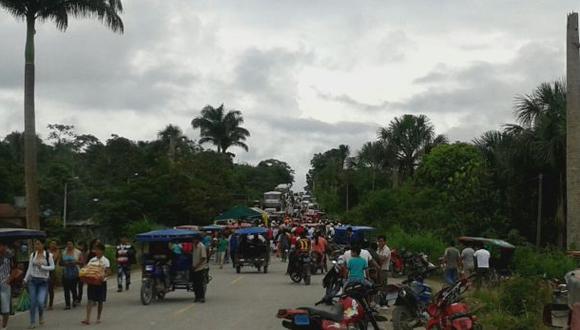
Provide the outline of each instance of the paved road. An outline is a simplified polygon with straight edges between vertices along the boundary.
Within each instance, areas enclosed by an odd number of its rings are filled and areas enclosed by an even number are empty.
[[[229,264],[222,270],[212,266],[211,274],[213,279],[209,286],[206,304],[193,304],[193,293],[179,292],[169,293],[164,301],[156,302],[144,307],[139,300],[139,286],[138,282],[129,292],[115,293],[115,280],[109,280],[109,300],[105,306],[102,325],[82,326],[80,322],[84,316],[84,306],[65,312],[61,292],[56,299],[59,304],[51,311],[46,311],[46,323],[41,329],[84,329],[91,328],[107,330],[112,329],[184,329],[201,328],[205,330],[238,329],[281,329],[281,322],[274,316],[279,308],[310,305],[319,300],[324,293],[321,285],[322,275],[313,276],[312,286],[291,283],[289,277],[284,275],[286,265],[274,260],[268,274],[258,273],[254,269],[246,268],[238,275]],[[25,329],[28,324],[28,313],[22,313],[11,318],[9,329]]]

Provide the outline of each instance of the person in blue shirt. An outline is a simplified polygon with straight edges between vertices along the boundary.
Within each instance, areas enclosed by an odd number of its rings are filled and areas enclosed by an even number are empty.
[[[360,256],[361,248],[355,245],[351,250],[351,257],[347,264],[348,274],[348,283],[356,282],[366,284],[366,279],[368,276],[368,264],[366,260]]]

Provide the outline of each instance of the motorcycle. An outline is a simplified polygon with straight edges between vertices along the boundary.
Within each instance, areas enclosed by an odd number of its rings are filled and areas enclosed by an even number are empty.
[[[419,253],[415,253],[403,250],[399,251],[394,249],[391,253],[391,268],[393,277],[398,277],[406,275],[415,276],[413,275],[421,274],[427,270],[431,265],[426,254],[421,252]]]
[[[309,254],[299,253],[293,257],[293,264],[290,270],[289,275],[292,281],[296,283],[300,283],[303,279],[305,285],[310,285],[311,281],[311,272],[312,262],[311,258]]]
[[[464,303],[459,303],[463,294],[468,288],[470,281],[473,277],[473,275],[467,278],[457,281],[454,285],[444,288],[435,295],[432,302],[427,309],[430,318],[427,323],[426,328],[428,330],[434,329],[447,330],[467,330],[480,329],[481,325],[477,323],[477,317],[470,310],[468,305]]]
[[[343,294],[338,297],[338,301],[333,303],[331,308],[321,309],[314,307],[302,307],[295,309],[280,309],[277,314],[278,318],[283,319],[282,324],[284,328],[296,330],[302,329],[317,330],[328,330],[332,329],[339,330],[357,329],[364,330],[368,329],[369,322],[375,330],[380,330],[377,322],[387,320],[382,317],[378,316],[374,310],[370,307],[368,297],[376,293],[376,288],[371,288],[359,283],[355,283],[346,287]],[[316,303],[316,305],[324,303],[324,299]]]
[[[332,261],[333,267],[328,271],[323,279],[322,283],[325,290],[325,295],[322,300],[327,304],[331,306],[333,298],[339,294],[343,287],[347,276],[347,271],[345,266],[345,262],[342,256],[337,259]]]
[[[430,262],[428,267],[423,273],[410,275],[408,279],[399,284],[394,284],[388,285],[386,291],[387,296],[392,296],[393,292],[396,295],[393,312],[393,319],[392,319],[394,330],[405,330],[412,329],[417,326],[427,324],[429,317],[427,309],[432,297],[432,289],[428,284],[424,283],[424,278],[438,268]]]

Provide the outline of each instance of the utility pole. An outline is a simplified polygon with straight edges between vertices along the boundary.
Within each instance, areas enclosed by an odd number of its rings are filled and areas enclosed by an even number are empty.
[[[67,216],[68,192],[68,182],[65,182],[64,188],[64,192],[63,211],[63,228],[66,228],[67,222]]]
[[[537,210],[538,208],[537,215],[536,237],[536,245],[539,247],[541,243],[541,230],[542,208],[542,196],[543,178],[543,174],[539,174],[538,181],[538,205]]]
[[[567,210],[566,214],[567,246],[570,250],[571,248],[580,249],[580,65],[579,42],[578,19],[578,13],[574,12],[568,15],[567,20],[567,41],[566,45],[567,53],[567,68],[566,72],[567,80],[567,100],[566,107],[567,125],[566,129],[567,135],[566,146]]]

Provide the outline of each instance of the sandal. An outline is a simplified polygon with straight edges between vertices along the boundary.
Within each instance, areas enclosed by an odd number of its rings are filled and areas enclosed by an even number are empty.
[[[80,322],[84,325],[90,325],[90,322],[88,320],[84,320]]]

